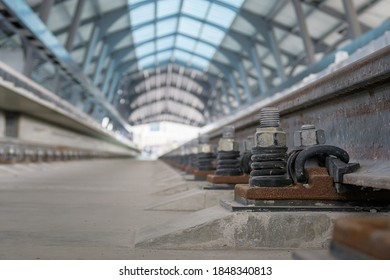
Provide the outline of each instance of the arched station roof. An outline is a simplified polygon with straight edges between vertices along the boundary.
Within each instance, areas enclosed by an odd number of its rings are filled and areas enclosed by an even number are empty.
[[[389,2],[383,0],[196,0],[25,0],[29,6],[63,47],[94,87],[98,88],[104,98],[116,106],[122,116],[132,124],[163,120],[171,120],[200,126],[271,94],[291,79],[320,61],[323,57],[348,43],[388,19]]]

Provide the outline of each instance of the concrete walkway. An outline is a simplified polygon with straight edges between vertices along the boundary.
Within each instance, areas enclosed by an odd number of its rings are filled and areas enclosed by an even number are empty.
[[[134,248],[135,231],[141,228],[157,224],[186,215],[189,211],[147,211],[148,206],[158,203],[171,190],[183,190],[194,187],[193,183],[184,181],[178,173],[160,161],[140,161],[128,159],[121,160],[103,160],[16,165],[0,165],[0,259],[287,259],[291,258],[291,252],[287,250],[162,250]]]

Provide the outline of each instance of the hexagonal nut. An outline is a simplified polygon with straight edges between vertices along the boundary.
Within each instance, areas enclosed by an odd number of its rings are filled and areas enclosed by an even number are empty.
[[[286,145],[286,136],[285,132],[281,131],[280,129],[270,128],[265,128],[267,129],[262,129],[258,130],[255,134],[255,138],[256,146],[259,147],[285,147]]]
[[[254,141],[254,136],[252,135],[250,136],[248,136],[246,140],[245,138],[243,141],[243,147],[245,151],[250,151],[255,144]]]
[[[239,149],[239,145],[234,139],[230,138],[222,138],[219,140],[218,147],[218,151],[228,151],[226,152],[233,151],[238,151]]]
[[[301,132],[303,131],[299,130],[297,131],[295,131],[294,134],[293,141],[294,147],[301,147],[302,145],[301,136]]]
[[[200,144],[198,147],[198,153],[212,153],[212,148],[210,144]]]
[[[325,134],[324,130],[320,129],[310,129],[308,130],[300,130],[295,132],[294,135],[294,146],[297,147],[304,147],[311,146],[319,144],[324,144],[326,139],[325,138]]]

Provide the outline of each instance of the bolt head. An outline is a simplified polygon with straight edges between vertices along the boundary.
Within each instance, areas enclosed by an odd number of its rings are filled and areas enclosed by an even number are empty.
[[[314,126],[310,127],[305,127],[305,129],[302,125],[302,130],[299,130],[294,133],[294,146],[297,147],[306,147],[315,145],[320,144],[324,144],[326,139],[325,138],[325,134],[324,130],[320,129],[316,129]]]
[[[209,142],[209,135],[205,134],[200,136],[199,137],[199,143],[204,144],[210,143]]]
[[[198,147],[198,153],[212,153],[212,148],[210,144],[200,144]]]
[[[247,137],[248,138],[243,140],[244,150],[246,151],[250,151],[253,146],[255,145],[254,141],[254,137],[255,136],[251,135]]]

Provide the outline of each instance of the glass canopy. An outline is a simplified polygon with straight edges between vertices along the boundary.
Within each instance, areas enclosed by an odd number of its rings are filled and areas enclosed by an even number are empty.
[[[211,60],[226,34],[241,7],[244,0],[228,0],[216,1],[182,0],[149,1],[151,0],[128,0],[131,26],[131,32],[133,37],[135,52],[138,59],[138,68],[142,70],[154,67],[171,62],[179,61],[183,64],[199,70],[203,70],[208,67]]]

